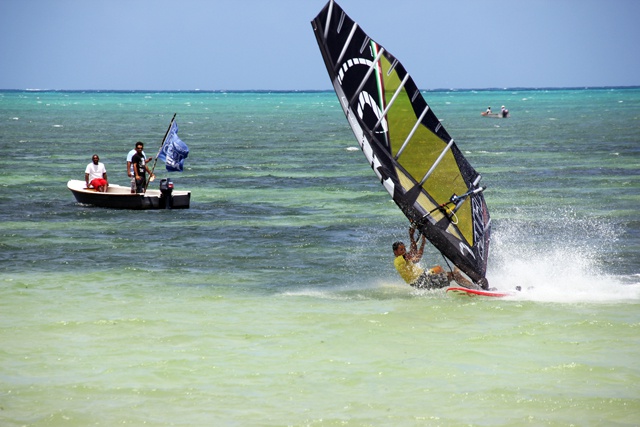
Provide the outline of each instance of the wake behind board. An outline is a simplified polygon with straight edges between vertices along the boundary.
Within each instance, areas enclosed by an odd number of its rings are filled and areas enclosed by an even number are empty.
[[[479,290],[462,287],[448,287],[445,291],[457,295],[469,296],[471,297],[475,296],[496,297],[502,297],[511,296],[515,294],[511,292],[490,291],[484,290]]]

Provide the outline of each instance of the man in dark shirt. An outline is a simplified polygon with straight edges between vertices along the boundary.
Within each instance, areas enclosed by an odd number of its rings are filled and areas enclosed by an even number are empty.
[[[148,172],[152,178],[154,176],[148,168],[146,164],[145,157],[143,153],[143,144],[139,142],[136,145],[136,152],[133,156],[131,162],[133,166],[136,183],[136,193],[144,193],[146,185],[146,173]]]

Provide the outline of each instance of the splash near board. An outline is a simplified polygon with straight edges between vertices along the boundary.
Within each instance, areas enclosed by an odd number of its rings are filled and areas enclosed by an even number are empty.
[[[446,291],[447,293],[451,292],[452,294],[472,297],[476,296],[495,297],[504,297],[516,295],[512,292],[491,291],[485,290],[479,290],[462,287],[449,287]]]
[[[311,23],[331,81],[347,120],[367,160],[381,183],[410,222],[450,261],[482,288],[489,289],[486,275],[491,227],[489,213],[480,184],[481,176],[469,163],[423,97],[418,87],[404,67],[390,52],[369,37],[343,10],[335,1],[330,0]]]

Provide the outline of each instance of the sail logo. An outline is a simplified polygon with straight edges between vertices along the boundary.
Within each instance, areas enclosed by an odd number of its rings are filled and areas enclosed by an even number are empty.
[[[478,254],[482,260],[485,260],[486,253],[485,248],[485,241],[484,236],[485,232],[484,221],[484,209],[481,197],[471,197],[471,202],[472,210],[474,242],[477,249]]]
[[[459,242],[459,246],[460,252],[464,257],[466,255],[465,252],[469,252],[467,253],[472,256],[475,260],[475,255],[468,245],[464,244],[463,242]]]
[[[483,214],[484,210],[482,201],[477,197],[471,197],[472,215],[473,231],[475,247],[477,248],[477,253],[481,260],[485,260],[486,255],[484,233],[485,235],[485,227],[483,226],[484,222],[484,215]],[[459,249],[461,254],[465,256],[470,255],[475,259],[477,259],[476,255],[472,249],[468,245],[463,242],[459,242]]]
[[[383,113],[375,102],[375,100],[368,92],[362,91],[359,96],[357,109],[358,115],[360,119],[364,119],[364,108],[367,104],[371,108],[382,127],[382,131],[377,132],[385,134],[388,132],[388,129],[386,117],[383,117]]]
[[[376,101],[375,97],[366,91],[361,91],[358,95],[358,102],[357,111],[358,117],[362,120],[364,120],[364,112],[366,107],[369,106],[376,117],[383,130],[376,132],[379,133],[387,134],[388,130],[388,125],[387,120]],[[349,70],[353,67],[361,65],[371,68],[375,66],[373,61],[363,58],[352,58],[344,62],[337,75],[338,82],[342,88],[342,86],[345,76]]]

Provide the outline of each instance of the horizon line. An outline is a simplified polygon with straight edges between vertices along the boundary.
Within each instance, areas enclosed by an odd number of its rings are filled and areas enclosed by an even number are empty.
[[[50,89],[27,88],[23,89],[0,89],[0,92],[73,92],[116,93],[313,93],[334,92],[334,89],[304,89],[300,90],[296,89]],[[609,86],[556,86],[530,87],[522,86],[514,87],[466,88],[450,88],[418,89],[422,92],[444,92],[467,91],[505,91],[528,90],[573,90],[604,89],[608,90],[615,89],[631,89],[640,88],[640,85],[613,85]]]

